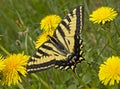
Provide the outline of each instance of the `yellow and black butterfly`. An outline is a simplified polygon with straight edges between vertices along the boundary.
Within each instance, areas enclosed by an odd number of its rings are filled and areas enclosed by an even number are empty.
[[[77,64],[81,62],[81,61],[85,59],[82,57],[83,51],[80,49],[83,47],[82,42],[83,42],[81,38],[81,32],[83,28],[83,6],[79,6],[69,12],[63,19],[59,24],[56,29],[53,36],[49,36],[48,34],[49,40],[42,44],[35,52],[30,58],[28,63],[27,68],[28,73],[37,72],[37,71],[44,70],[50,68],[54,66],[55,68],[64,69],[72,69],[74,71]]]

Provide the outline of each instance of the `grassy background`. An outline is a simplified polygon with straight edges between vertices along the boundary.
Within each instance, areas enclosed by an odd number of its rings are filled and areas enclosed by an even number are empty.
[[[119,13],[120,11],[119,7],[120,3],[120,1],[118,0],[66,0],[1,0],[0,3],[0,54],[1,54],[5,56],[7,55],[7,51],[10,53],[19,53],[25,50],[25,54],[31,55],[34,50],[35,50],[34,43],[41,32],[39,26],[40,20],[44,17],[50,14],[56,14],[62,17],[64,17],[69,10],[79,5],[84,5],[85,10],[84,11],[84,29],[82,35],[84,42],[84,57],[90,64],[89,66],[86,62],[82,62],[82,63],[77,65],[77,71],[75,75],[71,70],[67,71],[62,70],[64,71],[57,70],[53,68],[45,71],[34,74],[31,74],[24,78],[22,83],[14,86],[14,85],[9,87],[0,85],[0,89],[90,89],[117,89],[116,86],[110,86],[112,87],[102,85],[99,80],[98,78],[98,74],[99,66],[104,60],[110,56],[115,55],[119,55],[120,53],[120,30],[119,32],[120,27],[119,22],[120,24],[120,17],[118,14],[118,17],[112,22],[110,24],[109,30],[111,43],[109,43],[109,41],[106,35],[107,34],[106,30],[102,29],[105,27],[102,27],[89,21],[89,15],[91,12],[99,7],[103,6],[107,6],[115,8],[115,10]],[[19,22],[19,19],[22,24],[23,25],[19,25],[18,20]],[[120,85],[117,86],[120,87]]]

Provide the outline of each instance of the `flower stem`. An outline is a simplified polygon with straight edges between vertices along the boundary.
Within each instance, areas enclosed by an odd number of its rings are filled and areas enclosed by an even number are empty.
[[[0,45],[0,49],[8,55],[10,55],[10,54],[4,47]]]
[[[33,72],[32,76],[33,76],[41,82],[46,88],[47,89],[54,89],[46,83],[43,79],[39,77],[35,74]]]
[[[83,82],[81,78],[76,74],[78,73],[74,73],[72,70],[71,72],[72,74],[79,82],[80,83],[87,89],[89,89],[89,86]]]
[[[108,89],[119,89],[119,86],[116,82],[114,85],[110,86],[108,86]]]
[[[115,55],[116,55],[116,50],[115,52],[114,47],[111,36],[110,35],[110,31],[108,30],[107,29],[106,34],[110,47],[112,48],[112,54]]]
[[[25,89],[22,84],[19,83],[17,84],[20,89]]]

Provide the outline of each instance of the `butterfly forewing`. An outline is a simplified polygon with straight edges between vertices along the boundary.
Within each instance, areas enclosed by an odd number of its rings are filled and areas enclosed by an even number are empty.
[[[70,12],[63,20],[59,25],[58,27],[60,28],[56,29],[55,35],[61,43],[64,43],[64,45],[69,51],[65,58],[61,60],[55,59],[57,60],[56,63],[56,67],[61,69],[65,69],[63,68],[67,69],[69,68],[73,69],[75,68],[77,63],[81,62],[83,60],[81,48],[82,48],[82,42],[81,35],[81,31],[83,28],[83,7],[82,6],[78,7],[74,9],[71,11]],[[76,62],[72,65],[69,64],[67,60],[68,60],[68,56],[71,54],[76,54],[74,55],[79,56],[79,59],[77,60],[72,60]]]

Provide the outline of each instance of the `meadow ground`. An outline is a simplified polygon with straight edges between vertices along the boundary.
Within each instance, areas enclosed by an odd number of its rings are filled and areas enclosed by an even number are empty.
[[[0,54],[4,56],[6,56],[10,53],[19,53],[23,52],[23,50],[26,55],[32,55],[35,49],[35,45],[34,44],[37,39],[38,35],[42,32],[40,28],[40,23],[41,19],[48,15],[53,14],[59,15],[62,18],[66,15],[68,11],[76,7],[76,6],[83,5],[84,7],[84,27],[82,33],[82,35],[84,47],[82,50],[84,51],[83,57],[87,60],[83,62],[78,64],[76,69],[76,73],[74,73],[70,70],[67,71],[63,70],[58,70],[54,68],[40,72],[31,74],[29,74],[25,77],[22,77],[22,82],[15,85],[8,86],[6,85],[2,85],[0,82],[0,89],[120,89],[120,84],[115,82],[115,84],[111,85],[108,84],[106,85],[100,82],[100,80],[98,76],[99,72],[99,68],[102,63],[110,57],[113,56],[119,56],[120,54],[120,30],[119,32],[120,26],[120,15],[119,17],[120,9],[120,1],[118,0],[1,0],[0,3]],[[89,20],[89,16],[93,11],[102,6],[105,6],[113,8],[118,14],[113,20],[113,21],[106,22],[105,24],[96,24]],[[120,78],[117,80],[120,81]]]

